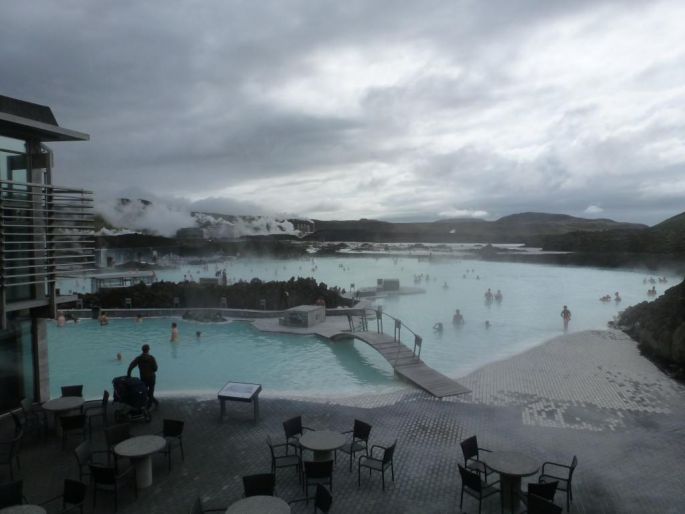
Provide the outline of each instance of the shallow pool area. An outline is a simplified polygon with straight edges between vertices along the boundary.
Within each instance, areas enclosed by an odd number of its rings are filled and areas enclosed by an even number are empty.
[[[209,277],[225,267],[229,280],[286,280],[293,276],[311,276],[331,286],[348,289],[375,285],[377,278],[399,278],[402,285],[424,287],[424,294],[380,298],[375,302],[424,338],[422,357],[427,364],[455,379],[491,362],[515,355],[562,333],[561,309],[567,304],[573,315],[568,330],[604,329],[621,309],[647,299],[646,272],[467,260],[363,256],[279,260],[273,259],[240,259],[157,272],[160,280]],[[318,337],[260,333],[247,322],[205,324],[180,321],[181,342],[169,343],[171,319],[147,319],[139,325],[131,319],[115,319],[105,328],[90,320],[60,328],[49,326],[49,355],[52,393],[67,383],[85,383],[87,395],[96,396],[111,385],[111,378],[125,373],[127,365],[144,343],[150,344],[160,366],[157,390],[161,392],[216,392],[227,380],[263,383],[266,391],[308,396],[340,395],[379,392],[407,385],[394,378],[390,365],[364,342],[332,342]],[[484,292],[502,290],[503,301],[485,302]],[[451,325],[454,309],[460,309],[466,321],[461,327]],[[599,297],[619,291],[622,302],[599,302]],[[668,284],[656,284],[659,293],[680,279],[670,275]],[[405,331],[402,339],[411,346],[413,337]],[[432,329],[437,322],[444,324],[442,332]],[[117,362],[116,353],[123,353],[123,362]],[[386,332],[393,328],[386,317]],[[199,339],[194,336],[197,329],[203,333]]]

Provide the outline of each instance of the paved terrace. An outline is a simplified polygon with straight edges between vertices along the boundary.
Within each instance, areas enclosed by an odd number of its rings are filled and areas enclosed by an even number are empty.
[[[482,446],[494,449],[523,451],[539,460],[569,462],[575,453],[580,461],[574,481],[573,513],[682,513],[685,497],[682,479],[685,474],[685,388],[667,378],[637,352],[635,343],[617,331],[581,332],[559,338],[511,359],[490,365],[460,380],[473,390],[469,395],[440,401],[423,392],[405,389],[392,394],[313,402],[301,399],[278,399],[262,393],[260,421],[254,425],[249,404],[227,403],[229,415],[222,425],[218,421],[219,405],[217,399],[164,398],[151,424],[134,424],[133,431],[137,434],[160,430],[163,416],[187,420],[185,436],[186,460],[182,463],[176,454],[170,474],[163,456],[154,459],[154,484],[135,501],[131,490],[123,491],[119,513],[186,513],[195,495],[201,495],[207,507],[228,505],[242,496],[241,475],[268,471],[270,462],[265,436],[282,440],[282,420],[301,413],[307,426],[340,430],[350,429],[354,417],[372,423],[371,443],[390,443],[397,437],[396,480],[382,493],[379,475],[363,475],[361,488],[357,488],[356,475],[348,473],[346,456],[341,455],[334,473],[334,513],[458,513],[460,481],[456,464],[462,462],[459,440],[476,433]],[[44,440],[27,440],[21,454],[25,492],[30,502],[56,495],[64,477],[75,475],[75,466],[70,451],[63,452],[53,435]],[[287,500],[302,496],[293,470],[278,470],[277,494]],[[98,512],[114,511],[108,494],[98,495]],[[499,513],[499,497],[485,499],[483,512]],[[468,496],[464,501],[464,512],[477,512],[477,503]],[[94,446],[103,446],[101,432],[94,436]],[[305,512],[304,504],[298,504],[292,512]],[[7,479],[7,470],[0,468],[1,480]],[[562,504],[562,493],[557,493],[557,504]]]

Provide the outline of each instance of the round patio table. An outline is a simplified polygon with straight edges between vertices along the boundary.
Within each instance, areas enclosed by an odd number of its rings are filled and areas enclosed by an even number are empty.
[[[310,431],[306,432],[300,437],[299,442],[302,447],[313,451],[313,456],[315,461],[322,461],[333,460],[333,456],[332,452],[344,446],[346,438],[343,434],[328,430],[322,430],[320,431]]]
[[[46,509],[41,506],[37,505],[25,504],[20,505],[16,505],[7,507],[0,509],[0,514],[45,514],[47,513]]]
[[[262,495],[257,495],[242,499],[234,503],[226,509],[226,514],[289,514],[291,511],[290,506],[285,501],[278,497]]]
[[[503,507],[513,512],[518,506],[520,502],[519,496],[519,492],[521,488],[521,478],[535,474],[539,470],[540,466],[534,458],[519,452],[511,451],[506,451],[502,452],[494,452],[482,454],[480,459],[487,467],[500,474],[501,484],[501,497]]]
[[[61,427],[58,418],[64,413],[78,409],[80,409],[84,403],[84,397],[65,396],[67,397],[60,397],[49,400],[42,404],[42,408],[53,413],[54,417],[56,433],[61,436]]]
[[[151,486],[153,482],[151,455],[160,451],[166,447],[166,441],[163,437],[155,435],[143,435],[130,438],[119,443],[114,447],[114,453],[119,456],[130,458],[136,467],[136,478],[138,488],[145,488]]]

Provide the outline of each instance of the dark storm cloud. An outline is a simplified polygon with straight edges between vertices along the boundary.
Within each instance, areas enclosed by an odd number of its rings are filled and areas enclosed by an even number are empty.
[[[110,196],[132,185],[160,197],[186,198],[189,205],[204,198],[208,207],[297,212],[314,217],[436,217],[449,211],[494,216],[522,210],[557,211],[655,222],[682,209],[673,192],[685,193],[679,174],[685,161],[682,73],[685,56],[673,20],[681,11],[677,3],[508,1],[478,2],[307,2],[303,1],[223,2],[100,2],[69,0],[61,2],[15,2],[3,7],[3,29],[0,33],[0,93],[50,105],[62,125],[92,134],[91,143],[55,143],[58,182],[86,187]]]

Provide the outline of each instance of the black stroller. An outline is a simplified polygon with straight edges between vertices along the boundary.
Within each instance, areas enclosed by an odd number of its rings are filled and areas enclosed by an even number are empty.
[[[151,416],[148,407],[148,398],[147,387],[144,382],[138,378],[125,376],[120,376],[112,380],[114,394],[112,399],[119,404],[114,413],[115,421],[119,422],[143,420],[146,422],[151,422]]]

